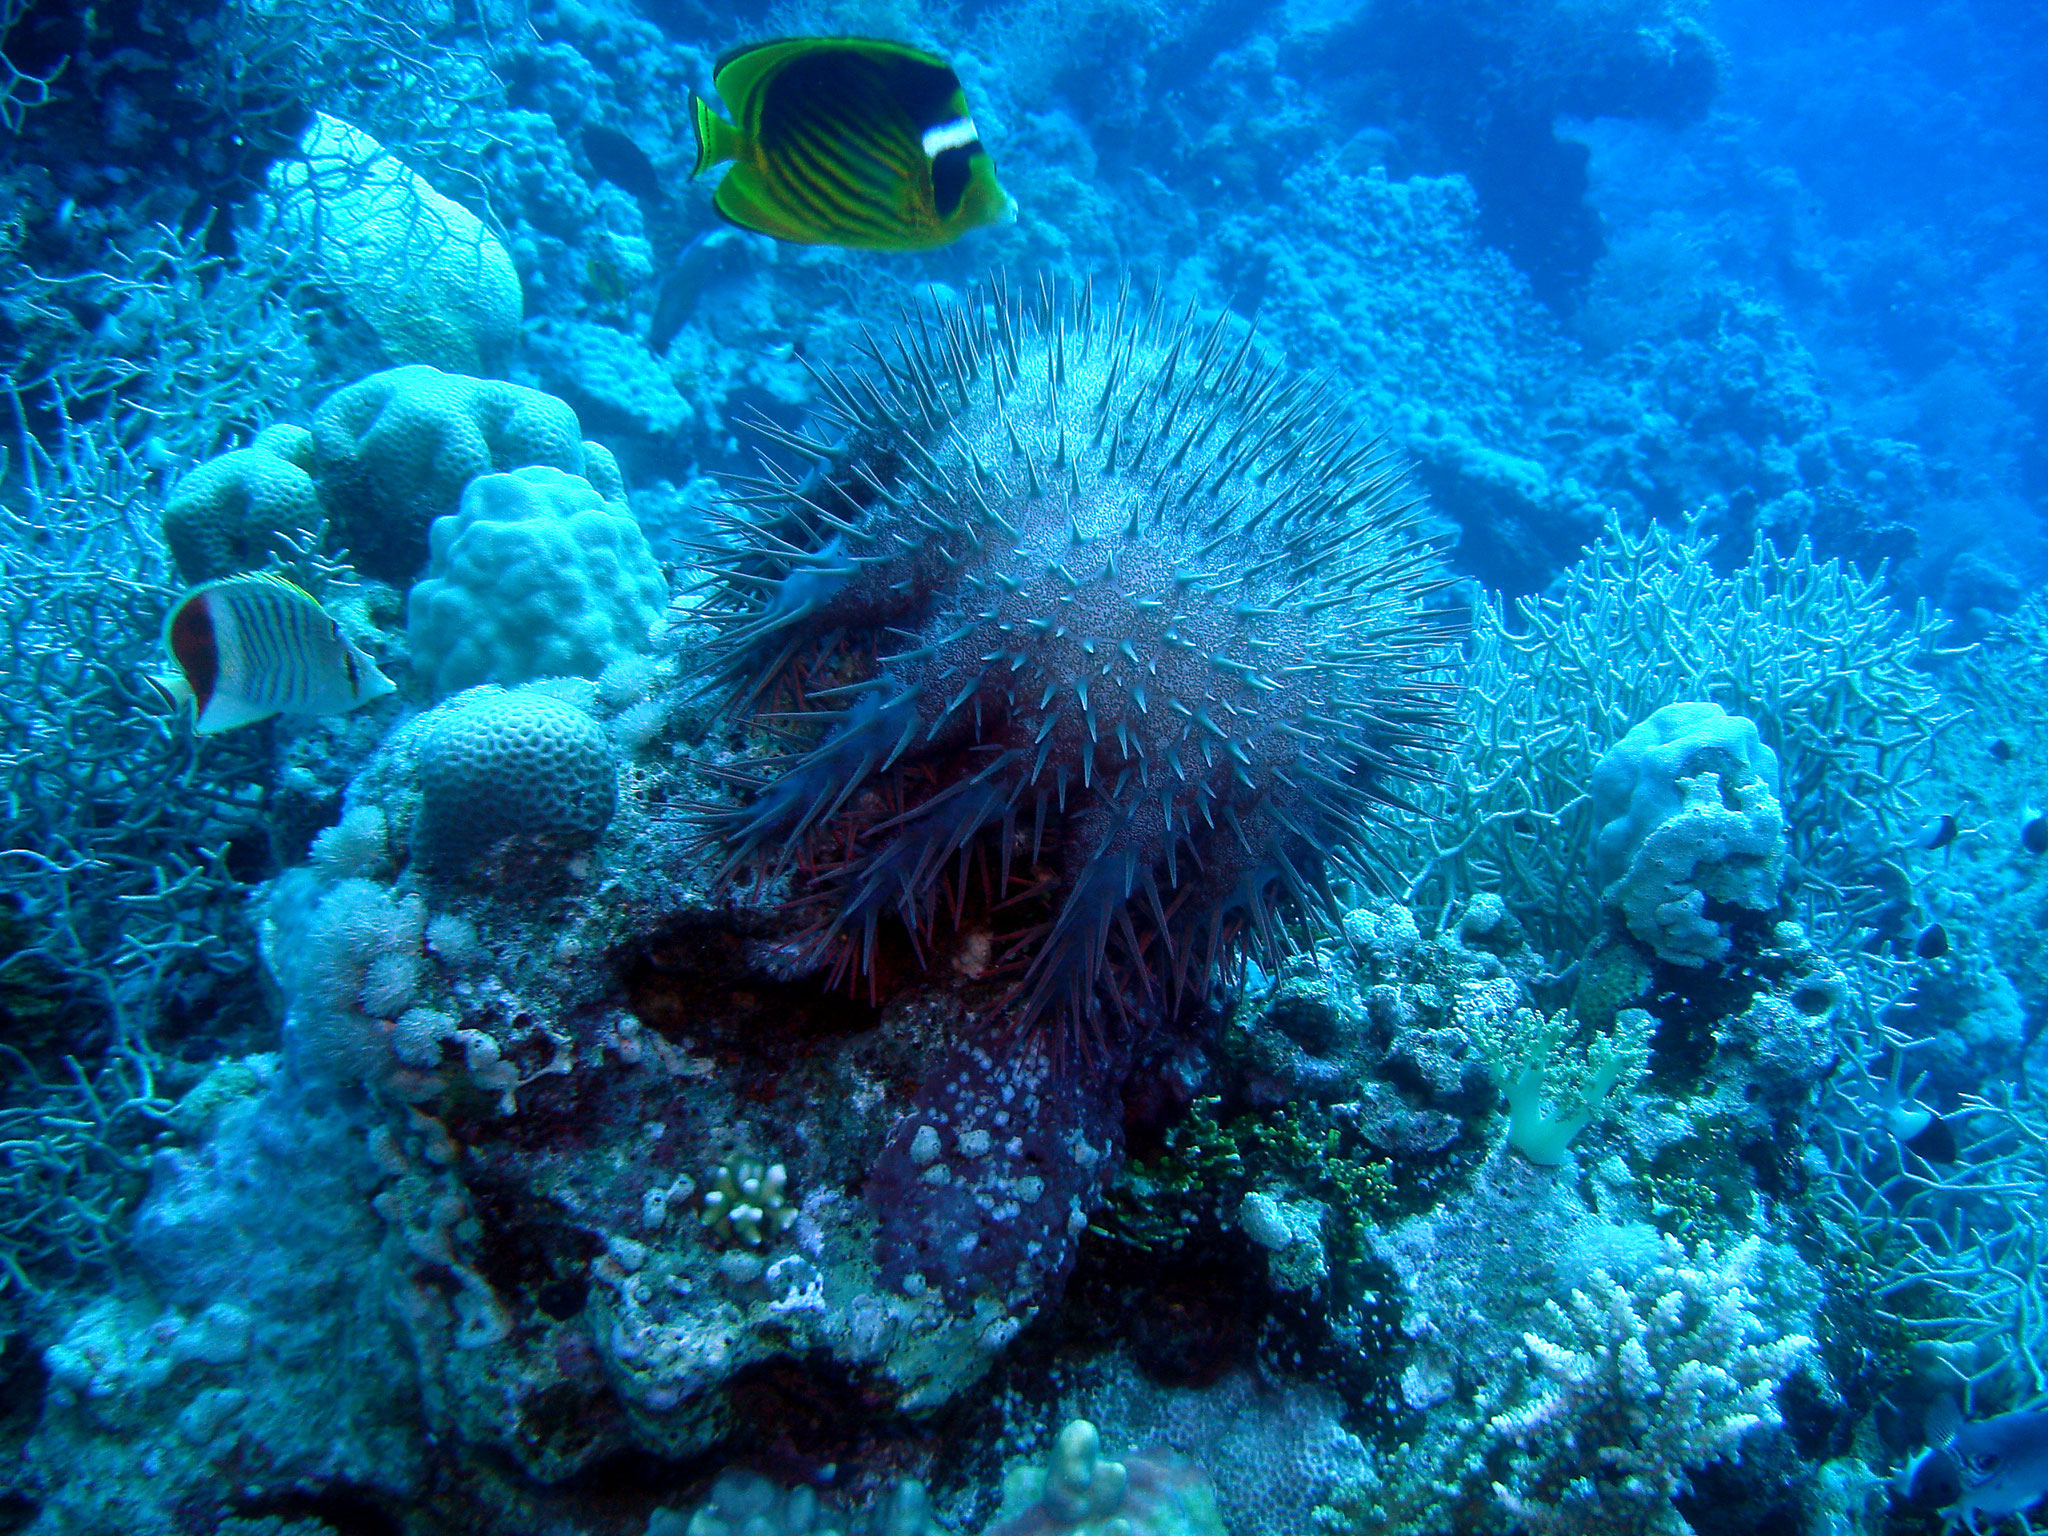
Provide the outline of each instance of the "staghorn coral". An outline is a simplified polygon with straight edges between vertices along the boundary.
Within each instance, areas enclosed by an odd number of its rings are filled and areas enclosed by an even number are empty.
[[[1789,556],[1759,542],[1745,565],[1725,579],[1711,570],[1711,541],[1655,526],[1638,537],[1615,528],[1549,597],[1518,602],[1514,627],[1499,606],[1484,607],[1475,625],[1457,767],[1423,797],[1428,817],[1383,833],[1391,866],[1417,871],[1406,899],[1446,909],[1476,891],[1497,890],[1553,958],[1575,959],[1600,932],[1599,894],[1591,877],[1595,815],[1587,789],[1600,753],[1653,711],[1677,699],[1709,700],[1755,720],[1781,765],[1789,852],[1804,872],[1805,920],[1826,945],[1869,919],[1872,885],[1904,883],[1896,855],[1916,817],[1916,790],[1928,778],[1937,741],[1952,721],[1918,664],[1936,651],[1943,628],[1923,607],[1908,615],[1889,606],[1876,584],[1800,548]]]
[[[1692,1528],[1671,1501],[1688,1489],[1687,1472],[1721,1459],[1740,1459],[1739,1444],[1753,1428],[1780,1423],[1773,1399],[1780,1385],[1815,1347],[1813,1339],[1794,1333],[1773,1336],[1749,1287],[1762,1253],[1755,1238],[1741,1243],[1723,1258],[1707,1243],[1691,1254],[1676,1238],[1665,1238],[1663,1261],[1627,1288],[1597,1270],[1585,1288],[1571,1291],[1568,1306],[1548,1303],[1550,1338],[1528,1330],[1523,1341],[1541,1384],[1528,1402],[1491,1420],[1494,1434],[1514,1446],[1506,1479],[1493,1485],[1504,1507],[1533,1536],[1692,1536]]]
[[[232,1030],[253,983],[256,944],[232,853],[260,847],[267,744],[259,732],[201,739],[153,708],[144,673],[158,664],[160,625],[179,583],[141,510],[162,496],[161,466],[195,464],[222,446],[222,434],[261,426],[270,402],[291,403],[308,364],[288,319],[289,263],[255,272],[208,255],[202,233],[150,226],[101,248],[95,270],[47,276],[15,262],[0,304],[0,407],[16,425],[0,454],[0,577],[7,589],[0,698],[0,1006],[8,1009],[6,1081],[0,1088],[0,1137],[12,1148],[0,1184],[0,1332],[16,1325],[19,1299],[39,1296],[54,1278],[102,1265],[119,1253],[150,1138],[165,1109],[161,1084],[183,1070],[163,1016],[208,1016]]]
[[[1020,1017],[1094,1017],[1101,993],[1158,1004],[1200,990],[1243,949],[1273,955],[1288,912],[1328,912],[1327,872],[1356,866],[1359,835],[1428,770],[1449,714],[1437,673],[1445,627],[1424,609],[1437,574],[1397,472],[1344,418],[1329,388],[1266,364],[1225,315],[1205,330],[1118,295],[1113,315],[1097,316],[1090,295],[1020,305],[998,288],[985,303],[916,311],[871,375],[825,374],[824,442],[789,439],[826,464],[799,484],[783,479],[724,520],[725,542],[704,550],[717,636],[704,667],[709,680],[733,685],[736,709],[775,718],[801,742],[788,754],[729,770],[754,791],[743,806],[705,812],[704,830],[730,847],[725,873],[807,866],[812,955],[872,973],[880,918],[898,916],[927,951],[948,907],[957,921],[978,854],[999,901],[1040,903],[1037,926],[1009,933]]]

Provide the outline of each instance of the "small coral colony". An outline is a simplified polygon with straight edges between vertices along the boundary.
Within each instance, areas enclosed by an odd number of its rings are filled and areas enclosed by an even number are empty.
[[[485,375],[518,334],[519,282],[495,236],[355,127],[321,116],[274,187],[276,228],[299,234],[390,365],[179,478],[162,521],[185,591],[163,622],[162,704],[206,739],[277,718],[282,783],[330,787],[296,863],[262,890],[261,942],[285,1010],[283,1052],[221,1062],[157,1161],[135,1241],[163,1304],[96,1303],[51,1348],[45,1459],[146,1455],[173,1497],[239,1531],[365,1529],[286,1493],[335,1476],[375,1507],[417,1510],[459,1474],[483,1516],[421,1515],[405,1529],[480,1529],[642,1453],[670,1471],[637,1507],[560,1530],[728,1533],[1878,1532],[1888,1505],[1968,1522],[2020,1518],[2048,1491],[2048,1436],[1998,1331],[2033,1297],[2035,1243],[1999,1207],[2042,1168],[2040,1133],[2000,1100],[1939,1108],[1895,1011],[1928,967],[1956,967],[1938,921],[1882,949],[1865,920],[1959,837],[1955,816],[1915,834],[1947,713],[1921,665],[1939,632],[1837,566],[1764,547],[1724,578],[1694,535],[1612,533],[1547,599],[1512,614],[1452,583],[1425,499],[1338,382],[1289,370],[1240,317],[1131,282],[1075,286],[995,274],[970,296],[920,295],[855,367],[817,367],[806,418],[758,424],[766,468],[696,520],[680,571],[663,570],[614,460],[563,399]],[[873,37],[792,37],[727,53],[689,113],[712,208],[734,227],[790,245],[923,253],[1018,217],[946,59]],[[330,1298],[376,1290],[364,1346],[408,1361],[397,1378],[327,1386],[393,1441],[323,1418],[286,1272]],[[112,1529],[83,1477],[35,1530]]]

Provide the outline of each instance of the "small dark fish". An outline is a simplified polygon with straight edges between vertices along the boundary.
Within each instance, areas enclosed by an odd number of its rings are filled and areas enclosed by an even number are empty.
[[[1930,1163],[1949,1164],[1956,1162],[1959,1156],[1959,1146],[1953,1129],[1949,1122],[1938,1114],[1932,1116],[1918,1132],[1901,1142],[1903,1147]]]
[[[716,211],[735,224],[788,241],[891,251],[919,251],[943,247],[973,228],[1014,218],[1014,208],[972,121],[958,76],[943,59],[905,44],[866,38],[793,38],[742,48],[718,59],[713,87],[735,120],[729,123],[693,93],[692,116],[699,147],[693,177],[725,161],[736,162],[713,193]]]
[[[1959,829],[1958,819],[1955,815],[1944,813],[1929,821],[1915,839],[1917,847],[1931,851],[1946,848],[1955,840]]]
[[[1994,760],[2002,764],[2012,761],[2015,755],[2015,749],[2010,742],[2002,738],[1993,740],[1989,748],[1990,754]]]
[[[1908,1498],[1915,1504],[1961,1518],[1974,1530],[1974,1516],[2020,1514],[2048,1497],[2048,1412],[2032,1410],[2004,1414],[1972,1423],[1963,1422],[1951,1399],[1928,1413],[1929,1448],[1909,1466],[1904,1477]]]
[[[1928,960],[1939,959],[1950,951],[1950,939],[1944,924],[1935,921],[1922,929],[1914,944],[1914,952],[1917,957]]]
[[[2022,824],[2020,840],[2025,851],[2037,855],[2048,853],[2048,816],[2031,812]]]
[[[670,266],[659,287],[646,343],[655,356],[662,355],[692,314],[702,293],[721,277],[746,270],[750,257],[748,236],[743,232],[723,225],[695,236]]]
[[[1933,1447],[1921,1452],[1904,1472],[1905,1498],[1913,1505],[1923,1510],[1942,1511],[1955,1504],[1964,1493],[1960,1459],[1951,1451],[1942,1447]]]
[[[624,132],[601,126],[589,126],[582,131],[581,142],[585,153],[596,173],[647,204],[661,201],[666,193],[659,172],[645,151]]]

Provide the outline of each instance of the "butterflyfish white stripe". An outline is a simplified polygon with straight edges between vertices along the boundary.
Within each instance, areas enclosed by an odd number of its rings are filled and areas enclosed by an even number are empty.
[[[246,693],[253,699],[266,703],[277,702],[280,694],[281,675],[286,669],[289,639],[282,631],[274,604],[261,598],[252,598],[246,605],[251,667],[246,679]]]
[[[239,695],[245,687],[249,664],[248,652],[240,616],[231,604],[209,598],[218,661],[216,693],[227,691]]]
[[[971,118],[961,117],[926,130],[922,136],[922,147],[927,159],[933,159],[946,150],[964,147],[978,140],[978,133]]]

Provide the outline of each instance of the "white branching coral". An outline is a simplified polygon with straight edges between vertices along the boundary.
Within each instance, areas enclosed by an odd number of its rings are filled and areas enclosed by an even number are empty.
[[[1512,1442],[1507,1479],[1493,1485],[1505,1511],[1531,1536],[1693,1536],[1672,1500],[1688,1490],[1687,1472],[1721,1459],[1739,1459],[1739,1443],[1754,1427],[1780,1423],[1774,1400],[1778,1387],[1815,1346],[1801,1334],[1775,1335],[1758,1313],[1750,1282],[1764,1250],[1751,1238],[1721,1257],[1705,1242],[1692,1254],[1676,1238],[1666,1238],[1664,1260],[1626,1288],[1599,1271],[1563,1305],[1548,1303],[1551,1338],[1529,1330],[1523,1339],[1536,1375],[1528,1402],[1491,1420],[1496,1437]]]

